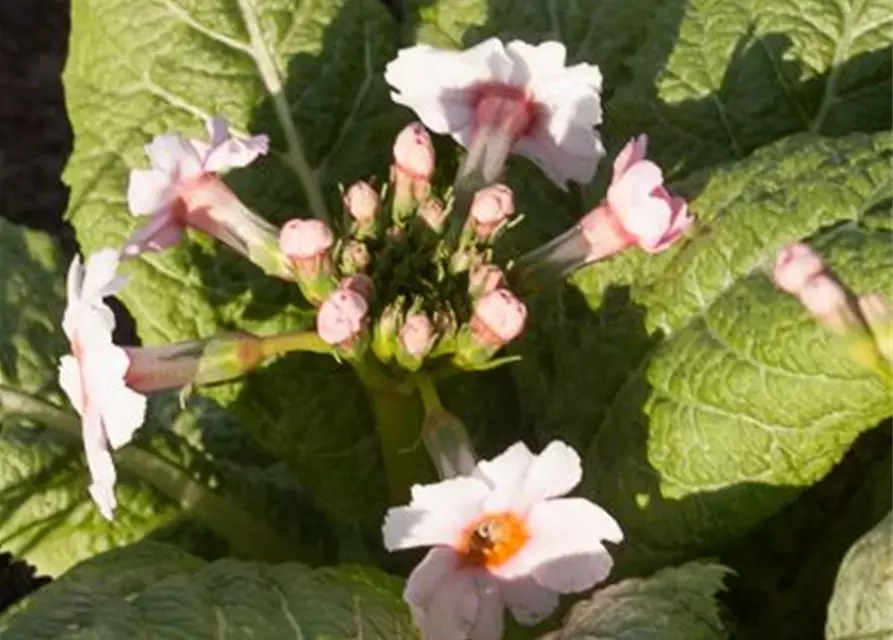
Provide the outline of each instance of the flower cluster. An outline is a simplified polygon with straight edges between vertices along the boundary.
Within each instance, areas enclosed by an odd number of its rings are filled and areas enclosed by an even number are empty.
[[[520,442],[492,460],[477,462],[461,421],[441,407],[431,379],[500,365],[499,352],[523,333],[528,309],[522,300],[528,280],[554,279],[635,246],[648,253],[661,252],[683,237],[693,221],[685,201],[666,190],[661,169],[646,158],[647,136],[634,137],[617,155],[606,196],[566,232],[526,254],[500,263],[496,247],[521,219],[512,187],[501,181],[508,155],[530,158],[558,187],[590,182],[605,151],[596,127],[601,124],[601,72],[591,64],[566,65],[566,49],[559,43],[502,42],[494,38],[460,53],[419,46],[403,50],[384,72],[395,102],[413,109],[419,117],[396,135],[388,178],[379,189],[372,180],[355,182],[341,192],[341,214],[333,219],[295,218],[275,227],[238,198],[220,175],[226,170],[245,167],[269,150],[267,136],[234,136],[220,117],[207,122],[209,141],[188,139],[177,133],[160,134],[145,148],[151,168],[132,170],[127,191],[129,209],[141,222],[120,250],[105,249],[71,265],[63,326],[72,348],[60,365],[60,382],[83,421],[83,439],[91,479],[90,492],[104,518],[113,519],[115,471],[110,452],[128,443],[145,418],[147,393],[218,382],[248,374],[271,356],[301,349],[331,354],[354,368],[369,389],[419,393],[427,412],[419,433],[444,481],[413,487],[410,505],[390,510],[383,528],[387,549],[435,546],[409,579],[405,596],[421,629],[431,638],[498,638],[502,632],[504,606],[524,625],[540,621],[558,606],[558,594],[586,591],[606,578],[613,563],[602,541],[621,542],[621,528],[606,512],[584,498],[562,498],[581,481],[582,467],[575,451],[556,441],[535,456]],[[111,342],[115,319],[103,300],[126,286],[118,263],[175,246],[189,229],[215,238],[272,276],[291,283],[315,313],[315,328],[268,336],[235,333],[170,345],[124,348]],[[452,184],[439,184],[435,150],[429,131],[449,135],[467,151]]]

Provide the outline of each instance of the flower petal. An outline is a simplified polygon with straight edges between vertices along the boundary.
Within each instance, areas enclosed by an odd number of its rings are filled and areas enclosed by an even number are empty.
[[[501,583],[502,599],[510,610],[517,621],[524,625],[530,626],[540,622],[550,615],[557,607],[559,603],[559,597],[556,592],[540,585],[531,577]]]
[[[205,170],[209,172],[220,172],[228,169],[244,167],[248,165],[261,155],[265,155],[269,148],[269,138],[265,135],[258,135],[245,139],[231,138],[210,149],[204,163]]]
[[[82,415],[84,410],[83,403],[83,389],[81,383],[81,376],[79,364],[76,358],[71,355],[66,355],[61,357],[58,369],[60,386],[67,396],[74,409]]]
[[[433,640],[466,640],[478,619],[479,595],[476,585],[474,571],[460,570],[457,556],[448,549],[434,549],[420,562],[409,576],[404,592],[404,600],[409,604],[416,624],[422,631],[424,637]]]
[[[116,480],[116,473],[110,453],[99,413],[92,408],[88,408],[87,412],[84,416],[82,426],[82,436],[88,469],[91,477],[90,494],[104,518],[112,521],[116,502],[114,491]]]
[[[133,215],[146,215],[154,212],[168,203],[171,197],[171,182],[169,174],[153,169],[135,169],[130,171],[127,193],[128,208]]]
[[[646,156],[648,140],[647,134],[643,133],[637,137],[632,138],[623,148],[614,160],[612,181],[616,181],[633,165],[644,160]]]
[[[409,506],[392,508],[388,511],[382,529],[385,547],[390,551],[429,545],[453,545],[458,543],[462,530],[481,515],[483,502],[489,490],[485,482],[473,477],[458,477],[427,485],[415,485],[412,489],[412,500]]]
[[[519,86],[524,86],[538,79],[546,78],[564,71],[566,56],[566,49],[563,43],[555,41],[546,41],[536,45],[532,45],[520,40],[513,40],[506,45],[506,51],[514,63],[509,79],[510,83]]]
[[[591,128],[572,127],[563,138],[556,139],[547,130],[538,130],[534,135],[520,139],[513,148],[514,152],[531,160],[559,187],[566,191],[568,180],[587,185],[593,178],[598,165],[605,152],[599,134]]]
[[[501,591],[499,583],[485,574],[481,573],[474,576],[474,585],[478,593],[478,608],[476,620],[468,636],[470,640],[501,640],[503,636],[504,622],[504,607],[501,597]]]
[[[619,525],[608,513],[590,501],[580,498],[565,498],[539,503],[529,511],[526,522],[531,540],[508,562],[492,570],[493,574],[508,581],[532,575],[541,586],[563,593],[577,592],[587,589],[606,578],[613,564],[611,557],[603,547],[602,540],[620,542],[623,538]]]
[[[561,441],[553,441],[535,458],[528,468],[518,493],[518,502],[514,505],[514,509],[524,512],[543,501],[564,495],[572,490],[582,479],[582,469],[580,457],[573,448]]]
[[[122,249],[122,254],[128,257],[135,257],[145,252],[160,251],[168,247],[173,246],[179,242],[182,236],[182,225],[171,213],[169,209],[162,209],[147,223],[135,230],[127,240]]]
[[[119,251],[110,248],[98,251],[90,255],[87,260],[81,293],[81,297],[86,301],[97,302],[120,291],[127,283],[127,277],[117,275],[120,258]]]
[[[93,404],[99,413],[107,442],[113,449],[117,449],[131,441],[134,433],[144,423],[146,407],[146,398],[128,387],[123,380],[130,363],[129,358],[123,349],[114,345],[110,342],[104,347],[93,347],[82,356],[82,365],[88,397],[88,402]]]
[[[168,176],[171,183],[182,179],[192,177],[202,173],[202,162],[196,151],[190,142],[177,133],[167,133],[155,137],[152,142],[144,147],[152,165],[157,171]]]
[[[519,488],[528,469],[535,457],[523,441],[519,441],[511,446],[498,456],[489,461],[485,460],[479,462],[475,470],[474,475],[488,483],[494,491],[503,490],[515,490]]]

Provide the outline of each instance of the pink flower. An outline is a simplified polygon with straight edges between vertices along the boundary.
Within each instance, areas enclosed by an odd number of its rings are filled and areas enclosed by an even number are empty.
[[[601,121],[600,93],[602,79],[598,67],[584,63],[566,67],[566,48],[560,42],[548,41],[534,46],[516,39],[505,46],[498,38],[491,38],[464,51],[440,50],[424,44],[402,49],[386,68],[385,79],[395,90],[391,95],[393,100],[412,109],[427,127],[437,133],[448,134],[468,149],[472,165],[479,164],[488,182],[495,180],[509,151],[528,157],[563,189],[569,180],[589,183],[604,152],[596,127]]]
[[[431,186],[430,182],[435,166],[435,153],[433,144],[428,133],[420,123],[416,122],[408,125],[397,135],[393,148],[394,163],[391,169],[391,179],[394,189],[394,207],[398,217],[403,216],[414,210],[416,206],[428,198]]]
[[[409,356],[413,358],[423,358],[433,346],[435,339],[434,327],[425,313],[420,312],[408,315],[399,333],[400,344]]]
[[[809,280],[825,270],[822,260],[808,245],[801,243],[795,243],[782,248],[777,255],[773,276],[776,285],[784,291],[793,295],[798,295]]]
[[[119,260],[117,251],[106,249],[91,255],[84,270],[76,256],[69,269],[67,283],[68,304],[63,315],[63,329],[71,344],[72,354],[61,357],[59,369],[59,382],[74,408],[82,416],[82,433],[87,463],[92,480],[89,492],[104,518],[111,520],[116,506],[114,491],[116,474],[110,451],[126,445],[145,418],[146,398],[128,387],[124,380],[131,362],[125,350],[113,344],[111,337],[115,322],[112,312],[103,302],[103,298],[114,294],[124,286],[125,280],[115,275]]]
[[[280,232],[279,242],[280,250],[293,263],[299,265],[309,261],[314,261],[327,254],[334,243],[334,237],[328,226],[323,221],[312,219],[308,220],[300,219],[293,219],[284,224]]]
[[[643,134],[627,143],[615,160],[612,181],[607,193],[606,203],[619,225],[629,237],[630,241],[650,253],[657,253],[668,248],[689,228],[693,221],[684,199],[671,195],[663,185],[663,175],[661,169],[654,163],[645,159],[647,148],[647,136]]]
[[[503,609],[507,607],[521,624],[532,625],[544,620],[559,604],[558,594],[583,592],[607,578],[614,563],[601,541],[621,542],[624,536],[617,522],[604,510],[584,498],[562,498],[580,482],[582,474],[579,456],[570,446],[555,440],[536,456],[522,443],[517,443],[493,460],[479,462],[471,475],[452,478],[435,484],[413,486],[411,504],[390,509],[383,525],[384,546],[390,551],[427,546],[434,547],[410,575],[403,594],[417,624],[426,638],[496,640],[503,636]]]
[[[471,331],[477,337],[479,341],[492,347],[500,347],[515,339],[522,332],[526,319],[526,306],[507,289],[501,288],[489,292],[478,299],[475,304],[471,321]]]
[[[370,227],[374,222],[377,215],[380,203],[380,195],[366,181],[358,181],[350,186],[346,191],[343,198],[343,202],[346,210],[356,223],[358,227],[364,229]]]
[[[470,208],[469,214],[474,226],[478,239],[483,240],[487,239],[515,213],[513,192],[508,186],[501,184],[493,184],[476,192]]]
[[[317,316],[317,332],[323,341],[333,346],[349,347],[360,335],[366,328],[369,307],[368,302],[367,288],[365,279],[356,281],[352,280],[363,276],[352,276],[341,283],[339,287],[326,298],[319,310]]]
[[[217,173],[227,169],[247,166],[259,155],[267,154],[268,138],[264,135],[241,139],[231,137],[225,119],[213,118],[206,122],[211,141],[188,140],[176,133],[167,133],[156,137],[145,149],[151,163],[151,169],[135,169],[131,171],[127,196],[129,208],[135,216],[152,215],[151,221],[134,233],[124,246],[123,253],[125,257],[133,257],[145,251],[157,251],[176,244],[184,228],[192,226],[212,235],[239,250],[244,241],[233,228],[238,227],[237,221],[227,226],[223,221],[223,210],[229,210],[228,216],[239,216],[243,207],[217,177]]]

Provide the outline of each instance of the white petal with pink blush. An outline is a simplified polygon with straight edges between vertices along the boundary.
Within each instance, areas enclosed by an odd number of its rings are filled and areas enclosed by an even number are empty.
[[[582,63],[567,67],[565,46],[559,42],[547,41],[534,46],[517,39],[506,44],[496,38],[491,38],[463,51],[440,50],[423,44],[401,50],[385,70],[385,79],[393,87],[392,100],[414,111],[425,125],[436,133],[451,135],[459,144],[471,149],[477,133],[495,128],[508,130],[513,143],[513,152],[529,158],[562,188],[570,181],[589,183],[604,152],[597,129],[602,117],[600,98],[602,79],[598,66]]]
[[[614,563],[603,542],[621,543],[623,535],[618,523],[605,511],[585,498],[563,497],[581,481],[582,468],[578,454],[570,446],[555,440],[537,455],[519,442],[494,459],[480,462],[472,475],[449,479],[436,484],[413,487],[411,504],[389,510],[383,528],[385,547],[392,551],[423,546],[434,547],[410,575],[404,595],[425,638],[496,640],[502,636],[504,609],[508,608],[520,623],[530,625],[541,621],[558,606],[558,594],[584,592],[607,578]]]
[[[128,443],[144,421],[147,398],[128,387],[124,378],[131,363],[126,352],[112,342],[114,316],[103,300],[124,287],[125,279],[117,275],[118,253],[112,250],[104,250],[90,256],[84,268],[75,256],[68,273],[68,302],[63,319],[63,328],[71,344],[72,354],[61,357],[59,369],[59,382],[74,408],[82,418],[82,432],[88,468],[91,476],[90,494],[105,519],[112,519],[116,503],[114,494],[115,474],[110,452]]]

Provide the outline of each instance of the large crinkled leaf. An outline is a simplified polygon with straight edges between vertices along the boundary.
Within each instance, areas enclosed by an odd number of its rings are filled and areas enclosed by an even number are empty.
[[[724,580],[730,571],[721,565],[694,562],[683,566],[664,569],[645,579],[628,579],[603,589],[597,590],[591,598],[573,605],[561,629],[545,636],[544,640],[719,640],[729,637],[720,618],[716,597],[724,588]]]
[[[893,637],[893,553],[890,542],[893,537],[893,513],[888,513],[886,517],[852,547],[845,557],[837,577],[834,593],[828,608],[828,617],[825,633],[827,640],[867,640]]]
[[[102,519],[86,491],[89,479],[83,460],[78,418],[64,406],[68,403],[56,385],[56,362],[68,350],[60,325],[64,302],[64,271],[52,240],[43,233],[23,230],[0,219],[0,435],[0,546],[35,564],[40,572],[57,575],[72,565],[99,552],[152,535],[202,545],[207,556],[230,551],[250,556],[269,548],[274,558],[292,558],[304,553],[317,560],[320,545],[296,481],[272,467],[273,461],[256,451],[241,425],[210,402],[194,400],[183,410],[171,394],[152,400],[146,426],[140,431],[136,446],[127,447],[116,455],[120,477],[118,496],[120,505],[114,524]],[[261,523],[268,518],[293,536],[287,543]],[[297,527],[299,512],[305,520]],[[252,515],[242,511],[247,504]]]
[[[109,638],[209,638],[213,637],[260,638],[361,638],[391,640],[416,637],[408,611],[399,596],[399,581],[374,570],[354,566],[313,570],[298,564],[265,565],[228,559],[208,563],[174,548],[155,543],[143,543],[106,553],[80,565],[30,599],[23,610],[0,621],[0,636],[6,640],[58,640],[88,637]]]
[[[614,514],[628,535],[619,553],[622,570],[653,568],[711,550],[747,532],[829,471],[859,434],[890,414],[889,389],[876,376],[844,358],[793,298],[776,290],[765,273],[781,244],[808,237],[842,279],[857,292],[889,291],[893,282],[890,234],[859,222],[890,193],[890,136],[857,135],[839,140],[799,136],[779,142],[743,161],[691,179],[704,188],[691,204],[703,226],[684,246],[657,258],[634,252],[589,268],[574,279],[575,285],[549,299],[523,346],[526,357],[517,370],[527,408],[543,441],[559,435],[587,452],[584,491]]]
[[[878,131],[891,129],[890,99],[893,76],[891,23],[893,15],[887,0],[748,0],[732,3],[722,0],[695,0],[691,2],[667,1],[651,18],[643,44],[628,62],[633,78],[617,91],[608,107],[612,138],[618,145],[630,136],[646,131],[653,142],[654,155],[674,177],[730,159],[743,158],[753,150],[788,134],[806,131],[836,136],[856,131]]]

